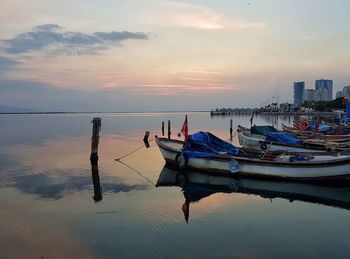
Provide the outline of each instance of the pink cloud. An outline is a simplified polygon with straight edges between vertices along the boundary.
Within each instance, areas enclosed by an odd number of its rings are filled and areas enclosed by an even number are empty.
[[[202,84],[198,85],[180,84],[146,84],[139,87],[135,86],[129,89],[130,91],[140,93],[144,95],[167,96],[190,95],[207,94],[211,94],[225,91],[227,92],[237,90],[238,88],[231,84]]]
[[[207,30],[228,29],[244,30],[253,29],[262,29],[267,25],[262,22],[252,22],[226,17],[207,7],[193,4],[173,1],[168,2],[162,2],[158,4],[161,5],[159,13],[154,13],[147,15],[142,15],[143,20],[146,22],[157,25],[162,26],[185,27],[190,28]]]

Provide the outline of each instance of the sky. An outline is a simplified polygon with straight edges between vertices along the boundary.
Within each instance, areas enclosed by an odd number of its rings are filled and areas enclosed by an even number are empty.
[[[306,88],[314,88],[315,79],[333,79],[335,92],[350,84],[350,15],[350,0],[219,0],[215,1],[203,0],[178,1],[172,0],[69,0],[0,0],[0,105],[32,109],[38,111],[147,111],[208,110],[220,107],[258,107],[276,95],[279,102],[293,102],[293,81],[306,81]]]

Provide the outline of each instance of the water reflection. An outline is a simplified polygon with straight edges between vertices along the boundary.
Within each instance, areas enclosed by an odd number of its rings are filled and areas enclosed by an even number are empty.
[[[197,172],[189,172],[177,171],[166,166],[162,170],[160,174],[157,182],[156,187],[167,186],[177,186],[181,187],[184,195],[185,200],[182,206],[182,210],[184,214],[185,220],[188,223],[190,211],[190,203],[198,202],[202,199],[216,193],[231,193],[237,191],[238,187],[238,181],[232,178],[228,177],[223,177],[207,175]]]
[[[30,167],[25,167],[21,168],[17,168],[16,171],[11,174],[2,182],[0,182],[0,187],[11,187],[28,194],[32,194],[39,198],[58,200],[66,196],[85,190],[91,190],[91,177],[88,172],[84,170],[80,171],[63,171],[59,170],[48,172],[36,172]],[[146,184],[130,184],[122,182],[119,177],[107,176],[103,179],[107,182],[103,184],[104,193],[111,193],[128,192],[136,190],[146,190],[150,186]],[[96,201],[102,199],[102,194],[99,180],[99,176],[93,173],[92,176],[94,188],[94,198]]]
[[[247,178],[235,179],[231,177],[207,175],[200,172],[190,171],[179,171],[170,167],[164,166],[159,176],[156,187],[167,187],[176,186],[181,187],[185,200],[182,208],[186,222],[188,222],[190,213],[190,203],[199,202],[200,200],[216,193],[241,193],[251,195],[257,195],[263,198],[270,199],[280,198],[289,200],[291,202],[296,201],[300,201],[330,206],[350,210],[350,187],[322,186],[303,183],[260,180]]]
[[[100,182],[99,174],[98,169],[98,165],[92,165],[92,178],[93,184],[94,194],[93,198],[95,202],[98,202],[102,200],[103,199],[101,187]]]

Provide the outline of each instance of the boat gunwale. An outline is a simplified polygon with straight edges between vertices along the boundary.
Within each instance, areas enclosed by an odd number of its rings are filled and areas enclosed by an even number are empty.
[[[350,148],[348,147],[333,147],[335,148],[330,147],[322,146],[322,144],[316,144],[318,143],[312,144],[314,143],[294,144],[288,144],[270,141],[263,140],[256,138],[253,137],[255,136],[249,136],[245,134],[256,135],[260,136],[258,134],[254,134],[242,131],[239,131],[238,134],[246,138],[255,139],[253,140],[259,141],[260,144],[274,145],[275,146],[289,147],[315,150],[327,152],[327,149],[331,148],[332,149],[336,151],[343,151],[350,150]],[[343,143],[339,141],[338,141],[337,143]]]
[[[263,165],[267,166],[272,165],[275,167],[289,167],[293,164],[293,167],[316,167],[333,166],[337,166],[346,164],[350,164],[350,157],[341,158],[334,160],[313,161],[307,160],[309,161],[296,161],[292,162],[284,161],[269,160],[253,158],[235,156],[229,155],[224,155],[220,154],[215,157],[204,157],[200,159],[220,161],[229,160],[243,161],[248,164],[252,164]],[[165,138],[155,137],[157,145],[165,149],[179,154],[182,151],[165,145],[162,141],[166,141],[179,143],[183,143],[183,141]],[[332,155],[328,153],[315,154],[315,156],[326,156]],[[310,154],[310,152],[304,152],[304,154]],[[349,172],[350,174],[350,169]]]

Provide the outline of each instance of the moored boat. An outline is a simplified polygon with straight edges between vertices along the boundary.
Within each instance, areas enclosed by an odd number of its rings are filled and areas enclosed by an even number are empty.
[[[333,150],[343,151],[349,148],[348,144],[343,143],[333,142],[323,140],[309,139],[303,140],[299,140],[296,138],[292,139],[293,141],[286,143],[272,141],[268,139],[262,135],[252,134],[246,131],[239,131],[238,136],[239,142],[241,146],[258,150],[264,150],[275,151],[298,152],[325,152]],[[275,132],[270,134],[276,134]]]
[[[235,174],[258,177],[274,178],[304,181],[339,181],[350,180],[350,156],[346,154],[329,153],[314,153],[311,155],[290,155],[283,153],[273,156],[267,151],[260,157],[255,154],[251,154],[244,149],[239,149],[236,155],[229,154],[222,152],[210,152],[194,151],[189,155],[183,147],[185,143],[182,141],[164,138],[158,138],[157,135],[155,139],[167,164],[182,168],[190,168],[215,173]]]

